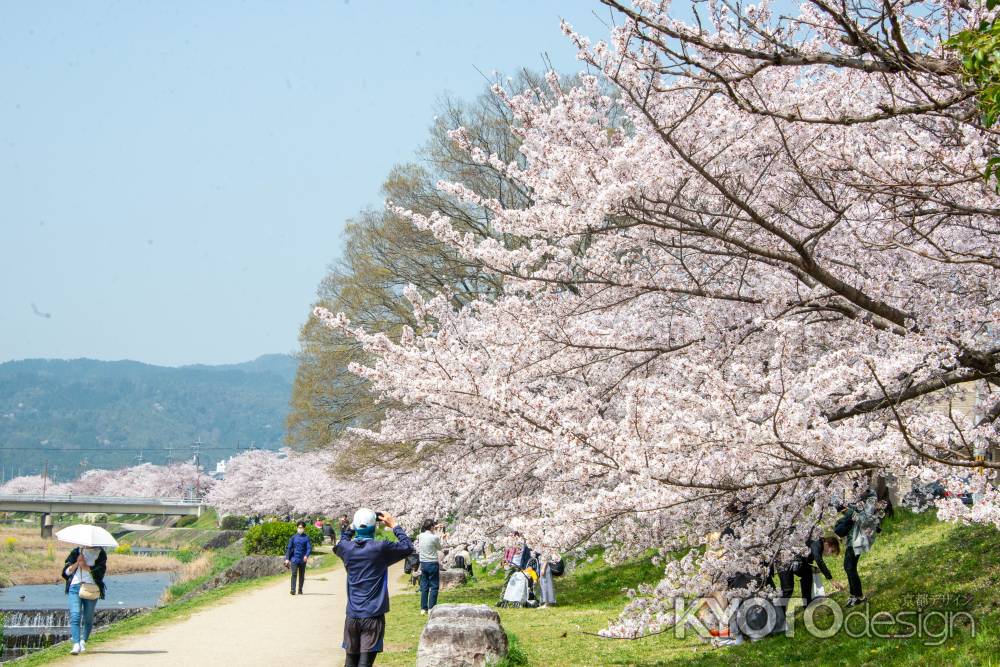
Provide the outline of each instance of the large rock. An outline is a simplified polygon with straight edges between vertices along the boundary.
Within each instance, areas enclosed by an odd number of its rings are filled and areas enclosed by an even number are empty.
[[[467,574],[465,570],[460,568],[448,568],[440,571],[439,580],[441,589],[446,590],[453,589],[463,585],[467,582]]]
[[[507,656],[508,642],[497,612],[485,605],[457,604],[439,604],[432,609],[419,641],[416,667],[482,667]]]

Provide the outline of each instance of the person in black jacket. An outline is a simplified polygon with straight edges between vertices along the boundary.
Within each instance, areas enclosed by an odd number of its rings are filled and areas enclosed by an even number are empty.
[[[96,585],[99,591],[99,598],[104,599],[106,590],[104,579],[106,572],[107,553],[100,547],[75,547],[65,559],[61,575],[65,582],[65,591],[69,598],[70,627],[73,645],[71,653],[75,655],[86,650],[86,643],[92,631],[97,599],[87,599],[85,590],[85,597],[81,597],[81,590]]]
[[[788,599],[794,595],[795,577],[799,578],[802,595],[805,605],[810,604],[813,598],[812,594],[814,573],[813,564],[817,566],[819,570],[827,580],[832,580],[832,575],[823,558],[824,555],[839,554],[840,550],[839,540],[834,537],[822,537],[806,541],[810,553],[797,557],[788,568],[778,572],[782,597]]]

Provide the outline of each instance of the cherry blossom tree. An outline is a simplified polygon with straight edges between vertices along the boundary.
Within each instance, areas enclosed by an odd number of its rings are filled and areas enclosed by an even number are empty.
[[[119,496],[157,498],[177,498],[185,496],[194,489],[208,490],[214,482],[212,478],[197,470],[192,463],[161,465],[146,463],[135,466],[116,469],[93,469],[84,472],[78,479],[56,484],[51,478],[46,482],[42,476],[25,476],[12,479],[0,488],[0,493],[13,494],[41,494],[44,487],[47,494],[58,495]]]
[[[21,476],[12,478],[0,486],[0,495],[40,495],[44,493],[52,495],[61,495],[67,493],[69,489],[68,485],[64,484],[56,483],[51,479],[47,479],[40,475],[30,475],[28,476]]]
[[[495,535],[514,527],[543,549],[602,543],[613,557],[703,545],[707,533],[731,528],[722,556],[666,559],[663,582],[630,605],[614,633],[631,636],[669,623],[670,596],[709,590],[734,572],[762,572],[800,552],[811,529],[830,526],[833,501],[850,501],[877,479],[935,480],[976,493],[973,507],[943,501],[941,517],[1000,524],[999,462],[982,459],[997,434],[1000,345],[1000,198],[982,178],[997,135],[978,122],[975,93],[943,41],[982,18],[983,11],[940,0],[910,3],[808,0],[790,17],[769,6],[717,1],[693,21],[679,21],[668,2],[604,0],[621,18],[608,40],[595,43],[564,25],[589,70],[570,82],[550,73],[545,91],[502,97],[513,112],[523,160],[508,163],[480,151],[462,130],[452,135],[474,161],[490,165],[531,194],[531,206],[515,210],[454,183],[439,183],[442,192],[487,211],[495,235],[461,234],[445,214],[397,211],[503,281],[504,293],[456,307],[447,293],[428,299],[409,289],[416,323],[396,340],[351,326],[346,318],[317,308],[315,316],[361,342],[375,362],[353,370],[404,411],[390,410],[378,429],[354,431],[345,441],[412,444],[378,470],[365,472],[366,493],[392,497],[412,516],[449,512],[461,517],[459,533]],[[972,382],[989,387],[976,415],[962,413],[952,399]]]
[[[224,479],[216,483],[206,497],[206,501],[222,513],[239,514],[276,514],[281,515],[332,514],[356,503],[350,482],[333,474],[332,469],[335,463],[335,453],[331,451],[320,451],[298,454],[284,450],[277,452],[265,450],[250,450],[228,460]]]

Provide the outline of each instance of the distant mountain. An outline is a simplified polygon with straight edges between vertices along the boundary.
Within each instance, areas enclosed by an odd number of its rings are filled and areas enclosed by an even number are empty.
[[[298,362],[293,356],[282,354],[269,354],[261,356],[254,360],[237,364],[217,365],[189,365],[180,368],[216,370],[235,370],[253,373],[270,373],[286,379],[291,384],[294,380]]]
[[[191,443],[201,440],[201,463],[212,469],[217,460],[231,456],[239,445],[273,449],[281,446],[297,361],[289,355],[271,354],[244,363],[213,366],[160,367],[133,361],[59,360],[28,360],[0,363],[0,477],[9,478],[16,473],[38,473],[47,460],[50,473],[59,480],[75,477],[82,468],[128,466],[141,460],[159,463],[191,459]]]

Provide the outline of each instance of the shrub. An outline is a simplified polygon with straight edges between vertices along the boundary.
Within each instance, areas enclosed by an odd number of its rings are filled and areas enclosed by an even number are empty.
[[[220,527],[223,530],[242,530],[246,529],[247,521],[247,517],[238,515],[229,515],[222,519]]]
[[[17,539],[14,537],[8,537],[5,541],[5,547],[8,552],[14,552],[17,547]]]
[[[119,554],[123,554],[128,555],[132,553],[132,547],[130,543],[126,542],[122,542],[115,548],[114,553]]]
[[[283,555],[289,540],[296,532],[296,524],[292,522],[285,522],[275,521],[253,526],[247,532],[245,538],[245,550],[246,554],[269,555]],[[313,546],[321,544],[323,539],[321,531],[314,526],[307,524],[305,530]]]
[[[199,551],[191,548],[183,548],[174,552],[174,557],[178,559],[182,563],[186,564],[192,562],[198,557]]]
[[[198,517],[194,515],[185,515],[181,516],[175,524],[175,527],[180,528],[186,527],[191,525],[197,522]]]

